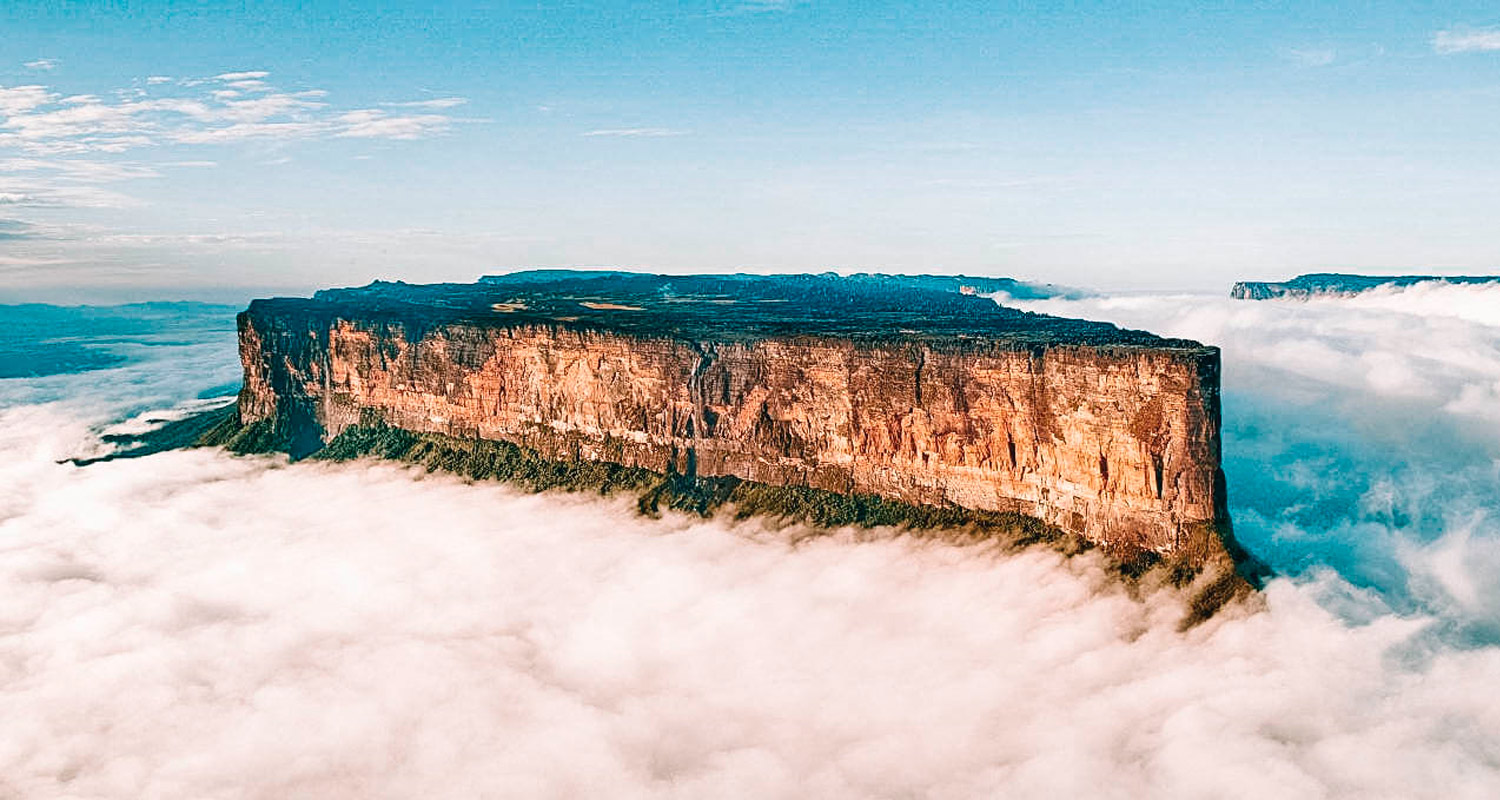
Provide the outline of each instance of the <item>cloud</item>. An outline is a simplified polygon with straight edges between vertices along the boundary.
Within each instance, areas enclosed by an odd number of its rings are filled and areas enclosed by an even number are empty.
[[[166,76],[150,76],[145,79],[145,83],[148,85],[159,85],[171,83],[173,78]]]
[[[15,274],[17,268],[29,268],[54,266],[72,262],[63,259],[31,257],[25,256],[15,256],[0,254],[0,267],[5,268],[7,274]]]
[[[717,16],[735,16],[740,15],[785,12],[807,5],[807,0],[739,0],[741,1],[722,7],[713,14]]]
[[[620,137],[624,138],[639,137],[647,138],[652,137],[670,137],[688,135],[691,131],[657,127],[643,127],[639,128],[598,129],[585,132],[581,135],[587,137]]]
[[[1439,31],[1433,35],[1431,42],[1434,50],[1439,54],[1445,55],[1474,52],[1485,52],[1500,51],[1500,28],[1473,28],[1460,27]]]
[[[148,93],[143,90],[120,92],[112,101],[88,94],[61,96],[41,85],[0,88],[0,145],[35,155],[57,156],[123,152],[150,146],[328,138],[364,138],[413,139],[445,133],[454,120],[441,113],[394,114],[382,108],[335,109],[326,100],[326,90],[281,91],[263,80],[268,72],[237,72],[220,74],[210,81],[183,81],[179,87]],[[406,105],[437,110],[452,107],[461,98],[447,98]],[[148,80],[147,84],[162,87],[170,80]]]
[[[1334,63],[1338,57],[1338,51],[1331,47],[1318,47],[1314,48],[1294,48],[1286,51],[1286,57],[1298,65],[1306,67],[1318,67],[1327,66]]]
[[[448,117],[428,114],[420,115],[389,115],[379,110],[363,110],[344,114],[336,119],[340,128],[334,136],[354,138],[419,139],[443,133],[448,129],[451,121]]]
[[[1107,785],[1126,797],[1461,792],[1492,773],[1484,757],[1494,705],[1482,691],[1500,658],[1447,653],[1416,669],[1387,663],[1384,654],[1414,637],[1421,623],[1396,619],[1348,628],[1290,583],[1273,585],[1266,613],[1219,621],[1185,638],[1172,629],[1170,602],[1135,602],[1107,583],[1094,560],[841,536],[789,544],[752,526],[638,518],[628,504],[535,496],[382,466],[320,467],[191,451],[77,470],[30,458],[4,475],[25,488],[8,506],[10,543],[0,558],[13,632],[5,653],[26,672],[0,690],[0,707],[13,722],[4,775],[13,791],[28,796],[64,780],[73,793],[202,796],[228,791],[339,796],[378,786],[407,795],[513,793],[564,797],[606,785],[615,796],[907,796],[1088,795]],[[54,453],[89,440],[86,426],[31,408],[0,421],[7,429],[38,428],[41,437],[12,441]],[[144,766],[131,774],[110,768],[122,758]]]
[[[1456,611],[1444,587],[1453,581],[1430,579],[1413,559],[1461,530],[1473,532],[1476,553],[1500,542],[1500,511],[1492,503],[1500,487],[1500,286],[1425,284],[1403,290],[1382,290],[1347,298],[1321,298],[1308,301],[1245,302],[1221,298],[1145,296],[1011,304],[1027,309],[1094,318],[1219,345],[1224,354],[1225,457],[1237,534],[1255,550],[1273,555],[1284,568],[1332,567],[1357,584],[1372,587],[1396,607],[1454,614],[1445,624],[1486,641],[1500,643],[1500,568],[1475,559],[1469,578],[1490,601],[1480,611]]]
[[[419,101],[393,102],[380,103],[384,107],[409,108],[422,108],[441,109],[452,108],[467,104],[469,102],[467,98],[459,97],[446,97]]]
[[[794,539],[758,523],[640,518],[627,501],[520,495],[504,487],[372,463],[287,465],[282,459],[179,452],[83,468],[55,462],[106,447],[98,435],[220,385],[237,367],[232,321],[161,323],[113,343],[131,364],[101,373],[11,382],[0,397],[0,550],[6,636],[0,637],[0,787],[15,796],[1485,797],[1500,783],[1500,649],[1481,635],[1500,608],[1493,462],[1500,432],[1441,405],[1460,385],[1481,385],[1500,359],[1500,320],[1483,296],[1439,292],[1375,302],[1248,303],[1203,297],[1132,296],[1036,304],[1204,338],[1224,346],[1230,493],[1243,529],[1260,531],[1266,513],[1280,538],[1259,539],[1288,573],[1268,586],[1262,607],[1241,608],[1185,635],[1173,626],[1182,608],[1170,593],[1130,598],[1091,559],[851,533]],[[1362,563],[1398,571],[1345,580]],[[1389,378],[1392,357],[1406,365],[1409,386]],[[1311,566],[1285,569],[1300,546]]]
[[[126,194],[93,186],[59,184],[49,185],[34,182],[0,179],[0,206],[8,206],[38,208],[89,208],[93,209],[126,208],[140,205],[140,201]]]
[[[314,138],[325,130],[325,126],[312,122],[288,122],[244,122],[208,128],[180,129],[171,135],[172,141],[190,144],[220,144],[254,140],[289,140]]]
[[[59,62],[53,59],[43,58],[28,62],[23,65],[26,69],[37,71],[49,71],[54,69],[58,66]]]
[[[106,246],[194,248],[201,247],[217,248],[228,245],[242,247],[262,247],[273,246],[285,239],[285,233],[271,231],[255,232],[195,234],[185,233],[148,233],[126,234],[114,233],[98,234],[90,237],[90,244]]]
[[[78,159],[62,160],[47,160],[31,158],[0,159],[0,173],[51,173],[66,180],[89,183],[110,182],[160,177],[160,173],[147,165],[125,162],[108,162]]]
[[[38,234],[32,225],[21,220],[0,218],[0,241],[22,241],[37,238]]]
[[[56,96],[47,91],[46,87],[37,85],[30,85],[9,88],[0,86],[0,115],[8,116],[27,112],[55,101]]]
[[[225,85],[242,92],[266,92],[271,91],[271,86],[263,81],[255,80],[232,81]]]

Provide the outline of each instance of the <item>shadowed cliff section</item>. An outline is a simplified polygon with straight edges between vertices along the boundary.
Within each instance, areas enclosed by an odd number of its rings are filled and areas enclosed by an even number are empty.
[[[206,439],[242,451],[285,450],[295,458],[381,454],[444,468],[477,448],[524,469],[495,475],[527,486],[531,473],[550,476],[546,484],[590,486],[598,476],[635,475],[624,483],[675,504],[763,508],[767,496],[781,497],[782,514],[823,524],[888,524],[887,508],[903,508],[908,519],[1023,519],[1092,542],[1123,564],[1183,564],[1182,583],[1213,575],[1222,593],[1240,585],[1233,562],[1248,563],[1230,535],[1220,463],[1218,349],[1100,323],[1022,312],[973,295],[994,286],[932,276],[736,275],[684,276],[547,271],[490,277],[477,284],[406,285],[393,282],[255,302],[238,318],[245,379],[235,418]],[[836,506],[850,508],[845,516],[801,515]]]
[[[1237,299],[1262,300],[1281,298],[1304,298],[1316,296],[1346,296],[1382,288],[1402,288],[1425,283],[1444,283],[1460,285],[1479,285],[1500,283],[1500,276],[1435,276],[1429,275],[1377,276],[1331,273],[1303,274],[1285,282],[1238,282],[1232,288],[1230,296]]]

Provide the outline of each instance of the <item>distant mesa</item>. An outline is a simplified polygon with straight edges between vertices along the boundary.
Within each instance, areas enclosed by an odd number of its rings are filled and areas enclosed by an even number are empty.
[[[903,288],[955,292],[967,295],[990,295],[1003,294],[1015,300],[1036,300],[1057,298],[1078,299],[1087,295],[1084,291],[1048,283],[1033,283],[1011,278],[986,277],[959,275],[899,275],[859,273],[849,276],[850,281],[871,283],[895,289]]]
[[[1077,299],[1088,295],[1083,290],[1046,283],[1036,283],[1005,277],[955,275],[858,273],[843,277],[834,272],[806,278],[838,279],[875,288],[939,291],[982,296],[1002,294],[1017,300],[1036,300],[1058,298]],[[529,270],[521,272],[482,277],[479,284],[506,285],[573,278],[583,275],[602,278],[615,277],[639,277],[640,273],[620,271]],[[718,277],[739,283],[752,282],[763,276],[737,274]]]
[[[1500,276],[1435,276],[1431,275],[1375,276],[1333,273],[1305,274],[1284,282],[1237,282],[1232,289],[1231,296],[1236,299],[1261,300],[1281,298],[1305,298],[1317,296],[1349,296],[1385,287],[1402,288],[1425,283],[1442,283],[1468,285],[1500,283]]]

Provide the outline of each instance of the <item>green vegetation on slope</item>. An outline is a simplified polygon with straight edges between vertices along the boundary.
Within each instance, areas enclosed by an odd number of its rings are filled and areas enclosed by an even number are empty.
[[[102,457],[68,459],[69,463],[79,466],[122,459],[138,458],[153,454],[202,444],[217,431],[230,428],[238,432],[237,412],[233,404],[189,415],[182,419],[165,422],[158,427],[143,433],[123,434],[105,434],[101,438],[118,449]]]
[[[270,420],[262,420],[247,425],[240,422],[237,411],[232,406],[229,412],[195,442],[196,446],[220,447],[238,454],[285,452],[289,449],[291,438],[287,431],[281,430]]]
[[[768,516],[824,528],[893,526],[915,531],[943,531],[977,539],[999,538],[1019,546],[1048,542],[1075,551],[1089,547],[1085,541],[1023,514],[908,504],[869,494],[846,494],[808,488],[774,486],[728,477],[696,478],[597,461],[551,459],[531,449],[502,441],[457,438],[431,433],[418,433],[377,423],[351,426],[309,457],[318,460],[344,461],[369,456],[415,464],[479,480],[492,479],[508,482],[531,491],[561,490],[598,492],[607,495],[622,491],[637,494],[639,511],[654,516],[666,508],[707,517],[728,509],[737,518]]]
[[[503,441],[458,438],[391,427],[373,418],[347,429],[307,457],[314,460],[343,461],[372,457],[408,463],[477,480],[500,480],[533,492],[556,490],[635,495],[639,512],[655,517],[667,509],[708,517],[723,513],[738,519],[760,517],[822,529],[890,527],[912,534],[963,543],[994,542],[1013,548],[1043,545],[1069,556],[1095,548],[1089,541],[1024,514],[911,504],[869,494],[832,492],[797,486],[775,486],[729,477],[694,478],[605,462],[550,458],[534,450]],[[1205,526],[1181,552],[1167,558],[1151,551],[1104,550],[1114,568],[1130,587],[1166,584],[1179,588],[1194,587],[1183,627],[1197,625],[1252,588],[1237,572],[1212,531]],[[200,439],[199,445],[223,447],[237,453],[286,452],[288,438],[267,421],[240,427],[233,416]]]

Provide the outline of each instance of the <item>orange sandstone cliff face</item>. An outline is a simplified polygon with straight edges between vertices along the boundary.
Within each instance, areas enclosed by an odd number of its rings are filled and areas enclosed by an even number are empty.
[[[515,318],[500,304],[489,319],[460,318],[428,324],[376,313],[288,314],[254,306],[239,319],[245,381],[239,407],[242,424],[281,417],[310,451],[348,427],[373,418],[409,430],[514,442],[555,458],[599,460],[688,475],[731,476],[769,484],[877,494],[912,503],[1022,512],[1105,545],[1171,552],[1197,532],[1226,520],[1219,442],[1219,351],[1191,343],[1083,343],[1016,341],[1002,337],[875,337],[792,334],[698,339],[554,319]],[[647,313],[643,308],[593,309],[595,317]]]

